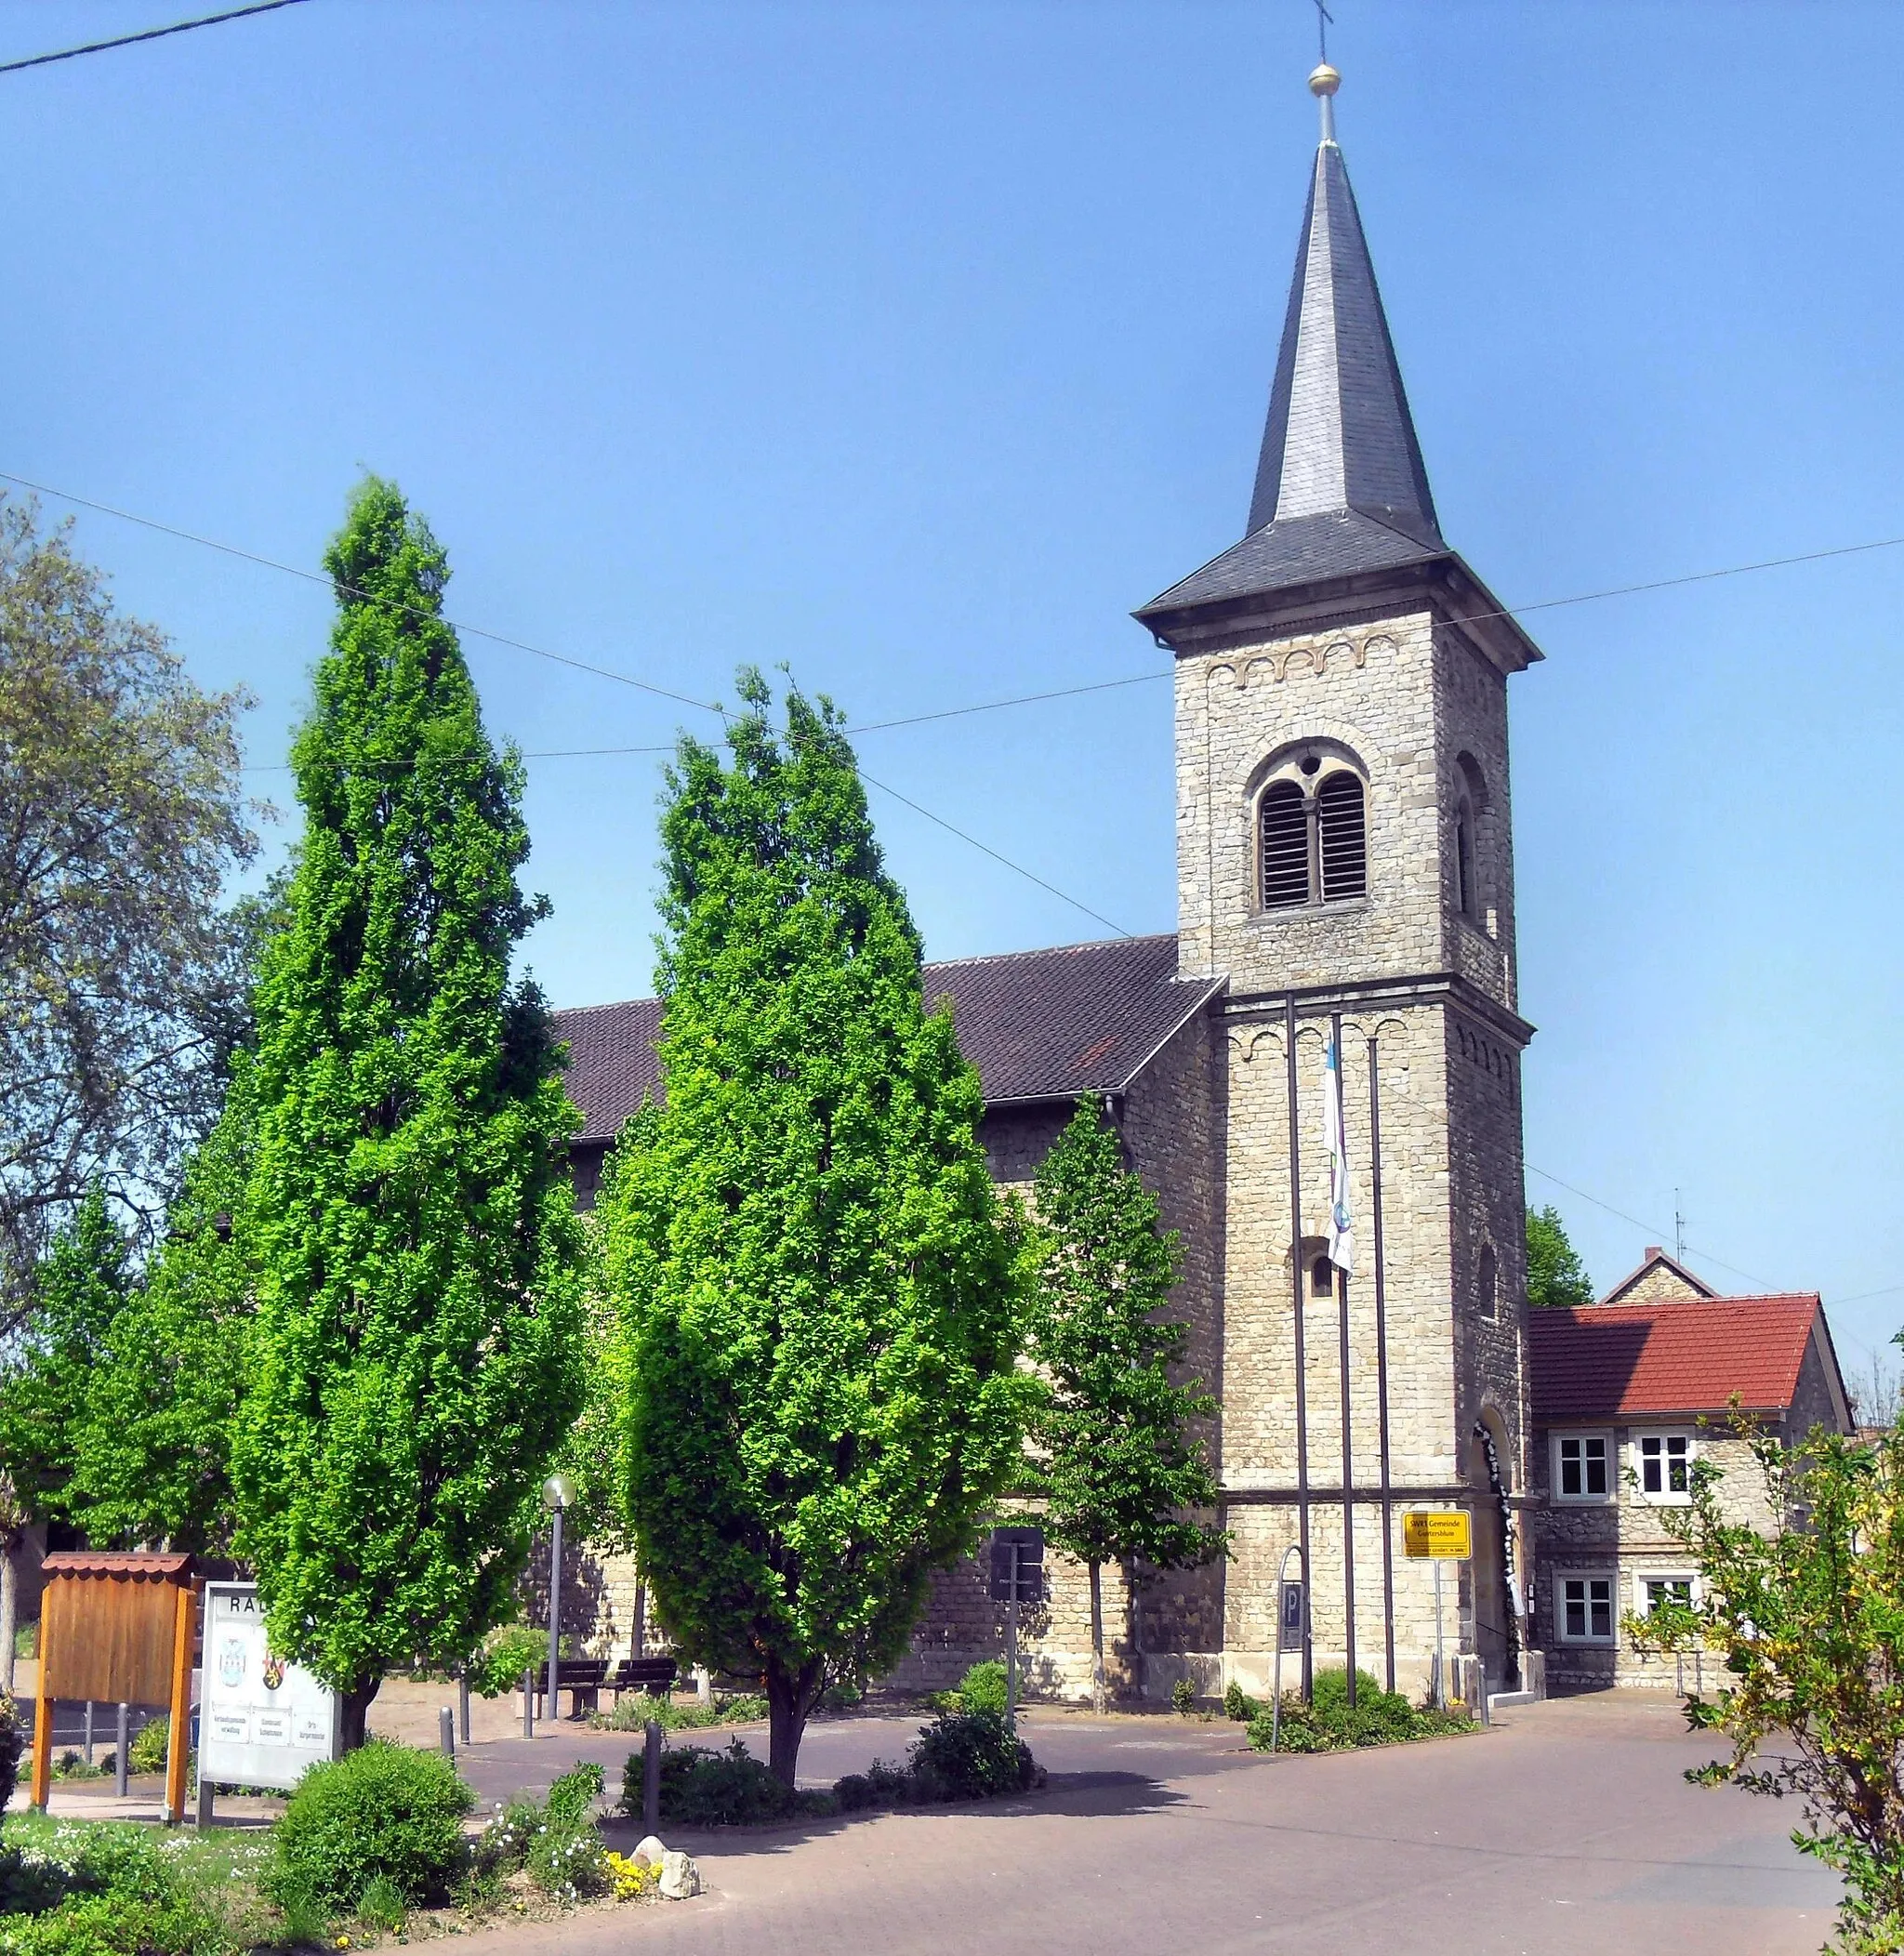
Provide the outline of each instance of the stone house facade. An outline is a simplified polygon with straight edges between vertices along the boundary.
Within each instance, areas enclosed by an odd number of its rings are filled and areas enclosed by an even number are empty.
[[[1666,1523],[1687,1500],[1688,1475],[1699,1460],[1719,1469],[1721,1503],[1739,1520],[1774,1526],[1745,1425],[1796,1444],[1817,1426],[1849,1434],[1854,1425],[1823,1312],[1815,1294],[1724,1299],[1656,1249],[1640,1271],[1649,1301],[1531,1312],[1528,1342],[1533,1422],[1532,1490],[1536,1499],[1535,1634],[1545,1650],[1549,1684],[1560,1687],[1697,1685],[1708,1680],[1715,1660],[1707,1653],[1664,1658],[1634,1650],[1626,1619],[1646,1617],[1661,1595],[1697,1596],[1698,1577]],[[1632,1277],[1608,1295],[1631,1295]],[[1729,1410],[1737,1394],[1744,1421]]]

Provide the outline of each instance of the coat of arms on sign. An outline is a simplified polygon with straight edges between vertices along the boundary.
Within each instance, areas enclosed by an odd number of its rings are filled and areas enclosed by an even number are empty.
[[[225,1639],[220,1648],[219,1662],[219,1678],[228,1688],[236,1687],[242,1681],[245,1669],[245,1652],[244,1640],[236,1637]]]
[[[280,1688],[284,1682],[285,1672],[285,1662],[277,1657],[268,1655],[264,1661],[262,1674],[264,1687],[269,1691],[274,1691]]]

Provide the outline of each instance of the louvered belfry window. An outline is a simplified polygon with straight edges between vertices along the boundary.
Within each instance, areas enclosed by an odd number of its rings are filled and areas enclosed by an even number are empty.
[[[1321,901],[1331,902],[1366,896],[1367,888],[1365,791],[1357,774],[1339,770],[1326,776],[1316,793]]]
[[[1273,783],[1263,795],[1260,806],[1263,905],[1269,909],[1300,906],[1310,901],[1310,872],[1307,809],[1302,790],[1295,781],[1283,780]]]

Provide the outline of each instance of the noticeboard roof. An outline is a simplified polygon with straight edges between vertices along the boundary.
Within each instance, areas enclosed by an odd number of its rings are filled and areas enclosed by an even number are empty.
[[[49,1553],[42,1566],[44,1574],[50,1578],[59,1576],[177,1579],[191,1577],[194,1558],[188,1553],[79,1551]]]

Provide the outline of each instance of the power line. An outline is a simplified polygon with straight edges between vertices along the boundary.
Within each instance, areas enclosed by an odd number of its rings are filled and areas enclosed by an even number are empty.
[[[1662,1241],[1668,1233],[1656,1224],[1636,1217],[1528,1162],[1526,1166],[1529,1171]],[[1769,1293],[1777,1289],[1766,1279],[1692,1245],[1686,1245],[1686,1253],[1739,1275]]]
[[[869,775],[861,768],[860,778],[985,854],[1109,929],[1120,937],[1130,938],[1134,934],[1076,898],[918,803],[901,792]]]
[[[280,573],[350,595],[369,599],[403,615],[443,623],[463,635],[478,638],[725,718],[722,707],[482,628],[443,617],[440,614],[339,586],[327,575],[312,572],[152,519],[0,470],[0,479],[36,495],[46,496]]]
[[[20,71],[168,36],[277,9],[292,5],[303,4],[303,0],[258,0],[254,3],[223,12],[0,64],[0,73]]]

